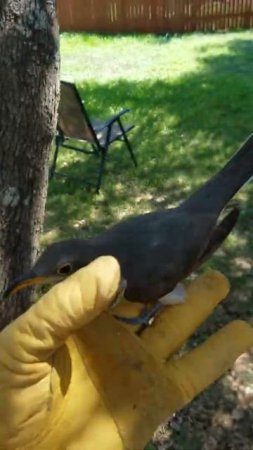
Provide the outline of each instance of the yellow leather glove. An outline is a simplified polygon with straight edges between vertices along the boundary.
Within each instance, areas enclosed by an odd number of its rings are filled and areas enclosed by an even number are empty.
[[[120,274],[118,262],[110,256],[100,258],[54,287],[26,312],[0,333],[0,448],[6,450],[10,449],[59,450],[141,450],[161,421],[188,402],[230,367],[235,359],[253,344],[253,329],[243,321],[232,322],[208,339],[205,343],[179,359],[170,358],[200,323],[208,316],[219,301],[227,295],[229,288],[226,278],[218,272],[210,272],[198,278],[188,286],[186,304],[167,308],[156,320],[153,325],[138,336],[130,329],[113,318],[110,311],[105,312],[114,298],[119,286]],[[128,304],[120,307],[118,313],[122,313],[141,306]]]

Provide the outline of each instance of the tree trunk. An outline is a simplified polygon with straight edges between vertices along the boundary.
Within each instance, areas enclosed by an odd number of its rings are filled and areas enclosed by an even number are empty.
[[[9,281],[31,267],[38,250],[38,242],[42,227],[47,189],[48,167],[49,152],[56,125],[56,114],[58,103],[59,82],[58,31],[54,0],[0,0],[0,90],[1,94],[0,109],[0,268],[1,272],[0,285],[0,293]],[[10,321],[30,306],[29,295],[25,292],[0,302],[0,329]]]

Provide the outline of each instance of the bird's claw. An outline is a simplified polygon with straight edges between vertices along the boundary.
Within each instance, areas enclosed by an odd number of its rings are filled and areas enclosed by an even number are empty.
[[[154,307],[148,310],[145,310],[143,313],[136,317],[123,317],[118,315],[114,315],[115,318],[120,321],[129,325],[134,325],[149,326],[154,322],[155,318],[159,313],[161,311],[165,308],[165,305],[159,304],[161,303],[156,303]]]
[[[121,302],[123,296],[127,286],[127,281],[123,278],[122,277],[119,284],[118,291],[116,293],[115,298],[112,303],[110,307],[113,309],[114,308]]]

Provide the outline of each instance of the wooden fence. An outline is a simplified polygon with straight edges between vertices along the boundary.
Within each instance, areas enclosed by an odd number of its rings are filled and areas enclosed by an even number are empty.
[[[213,0],[58,0],[58,11],[60,26],[62,31],[86,31],[110,33],[136,32],[155,33],[185,32],[194,31],[208,31],[247,28],[253,27],[253,0],[221,0],[217,1]]]

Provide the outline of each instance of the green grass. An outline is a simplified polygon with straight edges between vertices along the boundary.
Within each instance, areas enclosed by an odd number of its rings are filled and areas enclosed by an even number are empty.
[[[92,116],[106,118],[123,107],[131,108],[129,119],[137,126],[130,137],[140,166],[135,170],[123,145],[112,146],[100,196],[90,192],[78,177],[89,181],[96,175],[98,160],[94,157],[85,157],[63,150],[60,157],[60,166],[70,173],[75,179],[56,178],[50,183],[48,196],[43,244],[69,236],[88,237],[127,216],[152,210],[156,208],[175,205],[200,185],[226,162],[240,144],[253,131],[253,31],[235,33],[199,34],[169,37],[139,36],[102,36],[82,34],[65,34],[61,36],[61,79],[75,81]],[[199,341],[222,324],[237,316],[252,321],[252,269],[253,247],[252,230],[253,208],[253,191],[252,183],[246,186],[238,196],[242,205],[242,214],[236,229],[223,246],[210,261],[209,265],[223,271],[231,280],[232,292],[225,304],[226,308],[219,307],[208,323],[194,336]],[[210,399],[215,402],[215,389],[206,402],[211,411]],[[219,383],[216,404],[222,396],[222,387]],[[188,449],[186,439],[185,445],[181,444],[180,449]],[[207,427],[206,422],[203,418],[203,427]],[[230,430],[224,431],[229,436]]]

